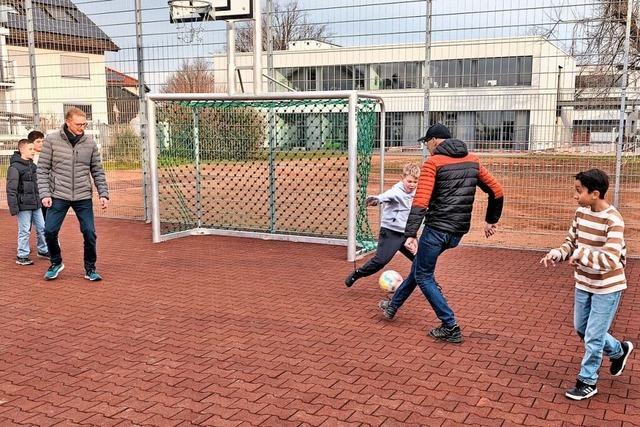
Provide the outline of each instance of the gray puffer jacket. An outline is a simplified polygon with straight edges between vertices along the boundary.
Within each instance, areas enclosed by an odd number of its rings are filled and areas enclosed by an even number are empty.
[[[41,199],[49,197],[72,201],[92,199],[92,177],[98,192],[99,197],[109,197],[106,179],[97,145],[92,136],[85,133],[73,147],[69,141],[63,127],[56,131],[46,136],[38,162],[37,173],[39,194]]]

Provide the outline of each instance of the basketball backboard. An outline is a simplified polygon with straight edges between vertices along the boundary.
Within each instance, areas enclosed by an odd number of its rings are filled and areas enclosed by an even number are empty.
[[[253,19],[253,0],[174,0],[169,2],[170,10],[170,23],[176,23],[219,20],[246,19]],[[208,12],[203,12],[205,8],[200,7],[207,3],[211,5]]]

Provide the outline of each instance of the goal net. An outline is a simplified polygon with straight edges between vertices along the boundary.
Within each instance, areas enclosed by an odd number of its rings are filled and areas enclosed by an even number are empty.
[[[162,94],[149,96],[149,145],[152,197],[153,240],[157,242],[193,234],[215,234],[345,245],[350,260],[375,248],[376,244],[368,218],[365,203],[367,193],[378,193],[380,189],[369,185],[372,157],[377,139],[383,153],[384,141],[379,126],[384,117],[384,105],[379,98],[350,92],[318,93],[311,94],[268,94],[259,96],[210,94]]]

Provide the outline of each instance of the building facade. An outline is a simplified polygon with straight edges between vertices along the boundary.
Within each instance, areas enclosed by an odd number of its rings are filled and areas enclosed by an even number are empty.
[[[542,37],[514,38],[433,43],[431,50],[429,100],[430,122],[443,122],[451,128],[455,136],[466,141],[474,149],[521,150],[539,150],[549,148],[566,134],[562,130],[568,120],[557,107],[561,91],[573,90],[576,71],[576,60]],[[325,43],[299,41],[288,50],[274,52],[273,57],[276,84],[264,80],[263,85],[273,91],[310,91],[355,90],[370,92],[383,97],[387,111],[386,139],[389,146],[415,145],[417,139],[424,131],[424,66],[425,48],[423,44],[411,44],[388,46],[341,47]],[[237,72],[234,84],[237,92],[252,93],[252,53],[236,55]],[[216,81],[226,80],[226,55],[214,55]]]

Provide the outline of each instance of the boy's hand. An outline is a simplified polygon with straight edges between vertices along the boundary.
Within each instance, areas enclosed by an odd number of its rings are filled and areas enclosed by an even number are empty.
[[[50,208],[52,205],[52,198],[50,197],[46,197],[41,200],[43,207]]]
[[[413,237],[408,237],[404,244],[404,246],[414,255],[416,255],[418,247],[417,240],[417,239]]]
[[[550,266],[547,264],[549,264],[554,267],[555,267],[556,263],[560,261],[562,256],[560,252],[556,249],[553,249],[547,253],[540,261],[539,263],[543,264],[546,267]]]
[[[369,206],[376,206],[380,203],[377,197],[375,196],[368,196],[366,200],[366,205]]]
[[[100,197],[99,200],[100,204],[102,209],[106,209],[107,208],[109,203],[109,199],[108,199],[104,197]]]
[[[485,223],[484,228],[485,237],[488,238],[496,233],[497,229],[497,228],[496,224],[493,224]]]

